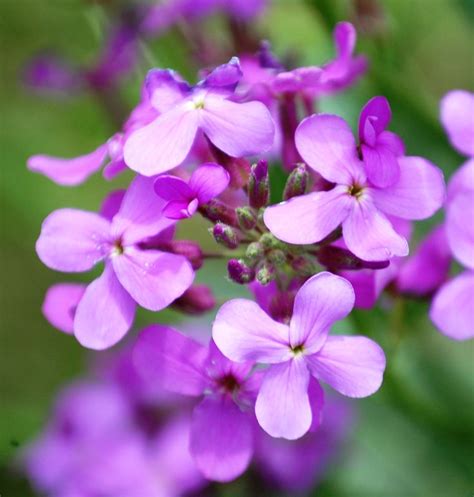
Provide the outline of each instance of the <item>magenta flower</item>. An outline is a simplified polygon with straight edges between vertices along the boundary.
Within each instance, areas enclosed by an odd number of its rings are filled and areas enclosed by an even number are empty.
[[[238,59],[233,57],[230,62],[216,68],[203,80],[194,87],[190,86],[170,70],[153,70],[148,73],[146,84],[152,104],[161,113],[156,119],[146,126],[134,132],[125,143],[124,154],[126,164],[132,169],[146,176],[150,176],[168,171],[181,164],[189,154],[199,129],[203,131],[206,136],[216,147],[232,157],[239,157],[253,155],[267,150],[272,146],[275,129],[269,110],[260,102],[237,103],[231,100],[234,90],[242,75]]]
[[[222,167],[213,163],[208,163],[202,165],[193,172],[188,182],[176,176],[164,175],[160,176],[155,180],[154,187],[156,193],[159,197],[167,202],[162,211],[165,217],[176,220],[191,217],[196,211],[199,205],[203,205],[219,195],[226,189],[230,181],[230,177],[227,171]]]
[[[243,299],[234,299],[223,305],[218,312],[213,327],[213,338],[220,350],[230,359],[238,362],[253,361],[271,365],[266,371],[256,402],[255,411],[259,425],[272,436],[293,439],[301,438],[309,429],[312,422],[312,404],[314,393],[308,390],[311,376],[327,383],[344,395],[351,397],[363,397],[373,394],[380,387],[385,366],[385,357],[381,348],[372,340],[359,336],[328,336],[331,325],[349,314],[354,304],[354,293],[350,283],[338,276],[323,272],[311,277],[296,294],[293,313],[289,326],[272,320],[255,302]]]
[[[330,191],[321,191],[298,197],[266,209],[264,216],[265,224],[275,236],[286,242],[296,244],[309,244],[319,242],[341,225],[344,239],[348,249],[361,259],[368,261],[387,260],[394,256],[404,256],[408,254],[408,245],[406,240],[395,232],[386,215],[390,215],[404,219],[423,219],[432,215],[443,203],[445,192],[443,177],[441,171],[427,160],[419,157],[398,157],[400,172],[398,182],[384,189],[373,185],[367,177],[364,164],[358,157],[354,137],[347,123],[341,117],[321,113],[303,120],[296,132],[295,140],[298,151],[307,164],[324,178],[335,185]],[[299,222],[289,222],[290,218]]]
[[[77,307],[74,319],[74,335],[84,346],[95,349],[107,348],[119,341],[129,329],[134,319],[136,303],[147,309],[157,311],[166,307],[190,286],[194,277],[192,267],[185,257],[151,249],[143,249],[140,244],[148,238],[166,232],[173,222],[159,214],[163,208],[163,203],[153,192],[153,181],[142,177],[136,177],[130,186],[118,212],[111,221],[95,213],[73,209],[60,209],[49,215],[44,222],[36,247],[38,255],[44,264],[53,269],[65,272],[81,272],[90,270],[100,261],[105,261],[105,268],[101,276],[92,282],[87,288]]]
[[[367,178],[374,186],[382,188],[394,185],[400,179],[400,168],[398,162],[398,158],[404,155],[404,145],[402,141],[396,134],[385,130],[391,119],[391,111],[389,103],[385,97],[379,96],[371,99],[362,109],[359,120],[359,130],[360,148],[366,172]]]
[[[145,329],[140,335],[134,351],[134,364],[145,378],[158,383],[170,391],[190,396],[203,397],[194,409],[191,426],[190,449],[197,466],[206,478],[219,481],[229,481],[243,473],[249,464],[253,451],[253,404],[259,384],[259,374],[249,378],[253,363],[235,364],[224,357],[212,342],[209,348],[171,328],[154,325]]]

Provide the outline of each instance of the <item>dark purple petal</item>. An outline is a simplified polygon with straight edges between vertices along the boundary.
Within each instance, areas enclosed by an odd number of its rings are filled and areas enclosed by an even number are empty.
[[[216,67],[199,85],[211,89],[218,89],[216,90],[225,89],[231,91],[233,91],[240,80],[242,76],[239,59],[237,57],[233,57],[228,63]]]
[[[190,86],[174,71],[167,69],[153,69],[148,72],[145,81],[145,87],[150,101],[154,108],[158,110],[162,113],[171,109],[190,92]]]
[[[370,140],[366,135],[366,123],[368,119],[370,119],[370,123],[374,130],[376,136],[383,132],[391,121],[391,109],[388,100],[382,96],[376,96],[369,100],[362,109],[359,120],[359,140],[373,146],[373,136]]]

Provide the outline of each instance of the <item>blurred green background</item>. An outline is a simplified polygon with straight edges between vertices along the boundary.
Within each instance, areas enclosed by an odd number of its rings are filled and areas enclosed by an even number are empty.
[[[34,254],[34,244],[45,216],[58,207],[71,206],[95,210],[110,187],[97,175],[78,188],[62,188],[26,170],[25,161],[31,154],[42,153],[74,157],[93,149],[116,131],[94,96],[85,94],[69,99],[45,99],[28,91],[19,80],[25,61],[39,50],[51,47],[81,64],[94,59],[101,45],[105,20],[103,10],[93,3],[76,0],[0,0],[2,65],[1,92],[1,249],[0,468],[0,494],[4,497],[26,497],[33,494],[21,478],[9,471],[16,454],[43,426],[57,388],[83,372],[91,356],[72,339],[49,327],[40,312],[44,292],[51,283],[68,279],[43,267]],[[388,352],[389,364],[386,382],[378,394],[359,403],[359,420],[349,454],[330,473],[314,495],[330,497],[469,497],[474,490],[474,349],[472,343],[455,343],[438,334],[427,319],[427,303],[394,303],[383,299],[374,312],[356,312],[351,327],[380,341]],[[390,99],[394,116],[391,128],[404,138],[410,155],[426,155],[449,175],[463,160],[450,147],[438,121],[438,99],[451,88],[474,88],[474,4],[469,0],[387,0],[379,3],[380,13],[370,20],[356,17],[354,5],[367,5],[372,2],[341,0],[277,0],[258,22],[259,33],[272,41],[275,51],[282,56],[289,50],[300,55],[300,63],[320,64],[333,55],[331,29],[338,20],[358,21],[360,36],[357,51],[367,54],[372,64],[366,77],[350,92],[323,101],[321,108],[348,117],[355,127],[360,107],[374,94],[384,94]],[[124,94],[131,107],[137,99],[140,82],[150,64],[173,67],[192,77],[195,68],[189,67],[185,48],[178,34],[173,32],[146,45],[147,58],[130,78]],[[236,288],[224,280],[222,271],[215,264],[206,266],[200,279],[211,278],[220,298],[232,295]],[[206,21],[206,30],[217,37],[225,36],[216,20]],[[418,226],[418,236],[441,217]],[[228,496],[238,497],[238,485],[230,486]],[[175,319],[169,311],[156,319]],[[211,244],[204,229],[201,238]],[[156,318],[142,314],[141,321]]]

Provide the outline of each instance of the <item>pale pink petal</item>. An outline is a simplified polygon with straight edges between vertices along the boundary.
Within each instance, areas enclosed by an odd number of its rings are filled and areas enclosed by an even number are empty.
[[[59,158],[45,155],[36,155],[29,158],[27,164],[29,170],[40,173],[44,175],[56,183],[65,186],[74,186],[83,182],[91,175],[100,169],[106,158],[108,149],[107,144],[103,144],[94,151],[85,155],[70,159]]]
[[[59,209],[50,214],[43,222],[40,236],[36,244],[36,250],[39,257],[44,264],[52,269],[67,272],[80,272],[89,270],[107,255],[110,248],[109,242],[110,238],[110,223],[104,218],[96,213],[74,209]]]
[[[272,365],[265,374],[257,399],[255,407],[255,414],[260,425],[269,435],[293,440],[301,437],[310,429],[312,421],[312,415],[308,392],[310,375],[304,358],[300,356],[279,364]]]
[[[441,287],[432,302],[430,313],[430,318],[439,330],[448,337],[455,340],[465,340],[474,338],[474,271],[467,271],[453,279]]]
[[[87,288],[77,308],[74,321],[74,333],[78,341],[85,347],[97,350],[105,349],[114,345],[125,335],[130,328],[134,319],[136,306],[134,301],[118,281],[110,264],[107,264],[102,275],[91,283]]]
[[[234,299],[225,303],[219,310],[214,321],[212,333],[214,341],[223,354],[230,359],[239,362],[249,361],[267,363],[276,363],[290,358],[289,335],[288,326],[274,321],[255,303],[249,300],[241,299]]]
[[[198,129],[198,112],[189,106],[189,102],[185,102],[162,114],[149,124],[133,132],[124,144],[124,160],[130,168],[145,176],[151,176],[171,170],[182,163],[190,151]]]
[[[301,122],[296,131],[295,138],[296,148],[305,162],[328,181],[351,186],[354,180],[362,182],[364,178],[363,167],[357,156],[356,142],[348,123],[338,116],[326,114],[319,114],[308,117]]]
[[[397,234],[390,223],[384,215],[376,209],[371,200],[367,198],[363,198],[354,203],[354,207],[350,215],[343,223],[343,232],[344,240],[349,250],[358,257],[366,261],[382,261],[390,259],[395,256],[404,256],[408,255],[409,249],[406,239]]]
[[[73,334],[73,327],[74,317],[77,306],[85,291],[86,285],[78,283],[59,283],[52,286],[47,290],[42,307],[43,314],[49,323],[61,331],[69,334]]]
[[[207,384],[207,379],[205,375],[205,365],[208,354],[208,349],[194,340],[169,327],[157,325],[152,325],[142,330],[134,347],[133,354],[133,363],[141,375],[147,380],[170,391],[186,395],[201,395]]]
[[[424,158],[417,157],[399,157],[400,174],[399,181],[395,184],[385,189],[371,188],[375,205],[379,209],[387,214],[406,219],[418,220],[430,217],[442,206],[445,198],[445,186],[442,171]]]
[[[380,346],[370,339],[360,336],[334,336],[328,338],[321,350],[316,354],[305,357],[311,372],[316,378],[328,384],[342,394],[351,397],[366,397],[376,392],[381,386],[386,363],[384,353]]]
[[[190,287],[194,278],[194,272],[190,263],[185,257],[155,250],[141,250],[136,247],[132,246],[126,248],[123,254],[117,255],[112,258],[112,263],[119,280],[124,287],[138,304],[147,309],[155,311],[163,309],[180,296]]]
[[[354,306],[354,291],[350,283],[342,277],[334,275],[328,272],[322,272],[308,279],[297,293],[295,299],[292,318],[290,324],[290,342],[292,347],[304,344],[304,351],[309,354],[317,352],[323,345],[332,324],[348,315]]]
[[[452,145],[460,152],[470,157],[474,157],[474,94],[470,92],[462,90],[454,90],[447,93],[441,101],[440,109],[441,111],[441,121],[448,135]]]
[[[211,480],[222,482],[230,481],[241,475],[249,465],[253,451],[253,428],[249,414],[242,412],[230,397],[214,396],[207,396],[194,409],[191,423],[190,450],[196,464],[205,477]]]
[[[464,191],[459,191],[449,203],[446,212],[446,231],[448,242],[454,256],[461,264],[470,269],[474,269],[474,190],[466,190]]]
[[[448,203],[459,191],[468,190],[474,191],[474,159],[470,159],[464,163],[451,177],[448,184]]]
[[[173,220],[167,218],[161,214],[166,203],[166,201],[158,197],[154,190],[154,179],[138,176],[131,183],[123,200],[119,211],[114,218],[112,224],[112,233],[115,238],[120,240],[125,245],[139,242],[148,237],[156,235],[174,224]]]
[[[205,134],[216,147],[232,157],[250,156],[267,151],[273,144],[275,129],[272,117],[266,106],[260,102],[236,103],[211,94],[206,96],[203,109],[200,110],[200,125]]]
[[[201,204],[205,203],[221,194],[228,186],[230,179],[229,173],[220,165],[212,163],[207,163],[202,165],[194,171],[188,184]]]
[[[161,112],[165,112],[171,109],[189,92],[190,88],[175,71],[167,69],[152,69],[147,74],[145,82],[145,86],[150,102],[153,107]]]
[[[267,208],[264,213],[264,221],[268,229],[279,239],[289,243],[298,244],[309,244],[317,242],[323,239],[336,229],[349,215],[353,201],[347,192],[347,188],[343,186],[338,186],[327,192],[314,192],[306,195],[295,197],[287,201]]]

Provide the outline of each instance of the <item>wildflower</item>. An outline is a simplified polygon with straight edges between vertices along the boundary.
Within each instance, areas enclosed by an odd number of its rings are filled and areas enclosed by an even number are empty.
[[[165,308],[191,285],[194,275],[191,265],[185,257],[164,252],[154,249],[144,250],[140,244],[151,237],[165,232],[174,222],[160,215],[164,203],[154,194],[152,180],[137,176],[130,186],[117,214],[110,221],[104,217],[95,213],[73,209],[60,209],[49,215],[43,224],[41,233],[36,245],[37,252],[42,262],[52,269],[67,272],[81,272],[90,270],[100,261],[106,262],[103,274],[88,286],[78,304],[74,319],[74,334],[83,345],[95,349],[107,348],[119,341],[131,326],[134,318],[136,303],[148,309],[156,311]]]
[[[172,328],[153,325],[142,331],[134,350],[134,362],[137,369],[148,379],[153,380],[172,392],[203,398],[194,409],[191,423],[190,450],[197,466],[206,478],[219,481],[229,481],[240,475],[248,467],[253,451],[253,404],[258,386],[258,374],[248,378],[254,363],[235,364],[224,357],[212,342],[209,348],[183,335]]]
[[[444,183],[441,171],[427,160],[419,157],[399,157],[400,175],[397,183],[386,188],[375,187],[367,178],[363,162],[358,159],[355,141],[349,126],[342,118],[333,115],[319,114],[305,119],[298,127],[295,138],[298,151],[309,166],[334,185],[331,190],[311,193],[265,209],[264,222],[272,233],[285,242],[296,244],[309,244],[321,241],[342,224],[343,237],[348,249],[358,257],[366,261],[387,260],[394,256],[404,256],[408,254],[408,245],[406,240],[395,232],[386,215],[391,215],[405,219],[423,219],[432,215],[444,202]],[[288,219],[298,219],[298,223],[291,223]]]
[[[154,183],[154,187],[156,194],[167,202],[163,210],[163,215],[168,218],[177,220],[190,217],[195,213],[199,206],[205,204],[219,195],[226,189],[229,183],[230,179],[229,173],[222,167],[213,163],[208,163],[202,165],[193,172],[188,182],[175,176],[165,175],[159,176]]]
[[[240,64],[237,58],[233,58],[230,62],[216,68],[203,80],[193,87],[180,79],[174,71],[154,69],[147,74],[146,84],[152,105],[160,112],[159,116],[149,124],[135,131],[125,143],[124,154],[126,164],[132,169],[146,176],[150,176],[168,171],[181,164],[190,152],[198,131],[202,130],[213,145],[231,157],[247,156],[266,151],[272,146],[274,134],[274,124],[268,109],[260,102],[235,103],[230,99],[241,76]]]
[[[311,376],[327,383],[344,395],[351,397],[363,397],[373,394],[380,387],[385,366],[385,357],[381,348],[372,340],[359,336],[340,336],[328,337],[329,329],[334,322],[343,318],[351,311],[354,304],[354,292],[349,282],[337,276],[324,272],[311,277],[296,294],[292,317],[289,325],[274,321],[254,302],[243,299],[234,299],[223,305],[218,312],[213,327],[213,339],[224,355],[230,359],[238,362],[253,361],[270,365],[266,371],[256,401],[255,410],[257,419],[261,427],[272,436],[293,439],[301,438],[310,428],[312,421],[311,403],[314,399],[314,393],[309,389]]]

